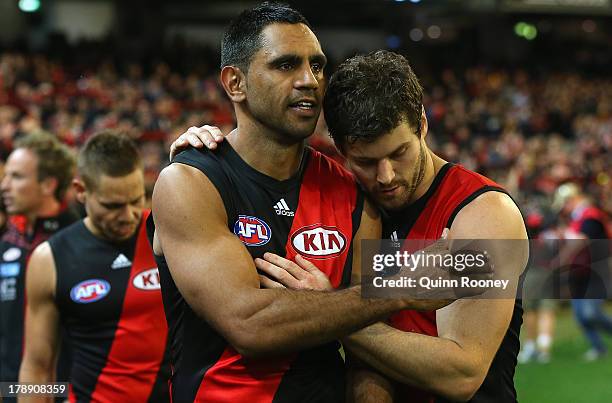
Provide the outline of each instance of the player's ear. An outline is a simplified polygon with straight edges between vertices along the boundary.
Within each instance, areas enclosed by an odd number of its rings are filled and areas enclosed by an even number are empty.
[[[81,203],[85,203],[86,197],[85,193],[86,191],[84,182],[79,178],[74,178],[72,182],[73,189],[75,190],[75,194],[77,201]]]
[[[220,78],[224,89],[231,101],[237,103],[243,102],[246,98],[246,77],[243,71],[239,67],[233,66],[224,66],[221,72]]]
[[[424,139],[427,135],[428,131],[428,123],[424,107],[422,106],[421,122],[420,133],[420,138]]]

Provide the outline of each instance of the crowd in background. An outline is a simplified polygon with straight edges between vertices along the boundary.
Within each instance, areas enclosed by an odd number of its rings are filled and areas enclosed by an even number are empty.
[[[506,186],[522,207],[526,215],[543,224],[555,217],[548,209],[554,192],[560,183],[570,180],[577,181],[601,208],[612,214],[612,96],[612,79],[588,77],[575,73],[532,74],[521,69],[498,69],[476,66],[463,71],[444,70],[439,74],[416,71],[426,89],[424,103],[429,123],[428,143],[443,157],[489,176]],[[167,163],[167,151],[171,142],[189,127],[206,123],[217,125],[227,134],[234,126],[232,107],[221,88],[214,68],[192,70],[176,69],[163,62],[149,64],[129,63],[119,64],[104,60],[91,64],[59,62],[48,56],[14,53],[0,53],[0,157],[3,161],[11,150],[14,139],[26,133],[42,130],[55,134],[64,142],[76,148],[92,134],[102,129],[114,128],[127,133],[138,141],[144,157],[148,192],[151,191],[158,173]],[[313,145],[327,152],[334,153],[323,123],[312,140]]]
[[[448,159],[459,162],[500,182],[516,197],[526,214],[540,215],[544,221],[550,221],[554,216],[548,209],[553,194],[559,184],[569,181],[577,182],[594,201],[609,213],[612,212],[612,182],[610,176],[612,169],[612,79],[588,78],[575,73],[552,73],[539,77],[530,76],[524,71],[493,71],[477,67],[468,70],[460,77],[449,71],[444,72],[438,82],[426,91],[428,95],[425,101],[434,147]]]

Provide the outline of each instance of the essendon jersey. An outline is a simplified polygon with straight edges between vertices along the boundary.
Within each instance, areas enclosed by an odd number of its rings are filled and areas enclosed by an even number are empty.
[[[504,189],[494,182],[459,165],[447,163],[439,171],[427,192],[417,201],[402,211],[395,213],[384,220],[384,237],[393,239],[424,240],[440,239],[444,228],[450,228],[456,216],[461,209],[485,192],[494,191],[506,193]],[[513,380],[519,346],[519,333],[522,322],[522,309],[520,301],[517,300],[509,327],[487,375],[482,385],[470,402],[516,402],[516,395]],[[391,316],[389,323],[396,328],[405,331],[437,336],[436,312],[426,312],[405,310]],[[402,385],[398,401],[425,402],[441,402],[445,400],[424,391]]]
[[[581,234],[594,241],[580,248],[571,259],[571,269],[569,273],[570,290],[573,298],[600,298],[606,295],[607,286],[597,273],[607,272],[607,264],[605,263],[610,255],[609,242],[600,242],[610,238],[608,217],[605,212],[594,206],[583,204],[575,208],[571,215],[571,221],[569,225],[570,234]],[[593,270],[593,266],[601,268]]]
[[[178,155],[174,161],[200,169],[215,186],[222,198],[228,217],[228,229],[240,239],[253,257],[261,257],[266,252],[272,252],[292,260],[298,253],[314,262],[329,278],[333,286],[347,285],[350,279],[352,259],[352,241],[359,224],[364,201],[352,176],[335,162],[308,147],[305,151],[298,172],[288,180],[278,181],[257,171],[242,160],[229,143],[223,142],[215,152],[190,149]],[[244,358],[205,321],[198,317],[185,301],[173,281],[164,258],[157,255],[165,307],[170,330],[173,372],[171,385],[173,401],[178,402],[330,402],[343,402],[345,383],[344,364],[338,350],[339,344],[334,342],[289,355],[258,360]]]
[[[112,243],[94,236],[86,227],[83,221],[79,221],[49,239],[56,268],[56,303],[71,346],[72,358],[69,398],[70,402],[169,402],[168,382],[170,371],[166,350],[167,326],[164,316],[158,271],[146,235],[144,221],[149,212],[145,212],[139,230],[130,240]]]
[[[32,233],[27,232],[27,222],[25,216],[14,216],[10,218],[6,230],[2,236],[0,243],[0,381],[12,382],[17,381],[23,350],[25,304],[25,278],[27,263],[32,251],[57,231],[75,222],[79,217],[70,210],[65,210],[55,216],[38,218],[34,224]]]
[[[572,231],[585,234],[589,239],[610,239],[612,235],[610,232],[611,227],[608,221],[608,217],[605,212],[594,206],[586,205],[587,206],[582,206],[576,209],[572,213],[572,219],[569,226]],[[600,229],[597,233],[586,233],[583,226],[586,221],[593,221],[599,223]]]

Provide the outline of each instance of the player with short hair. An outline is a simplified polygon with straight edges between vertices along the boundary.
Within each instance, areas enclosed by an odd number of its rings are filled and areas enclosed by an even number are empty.
[[[520,211],[512,199],[502,187],[489,179],[458,165],[445,161],[429,149],[425,141],[427,134],[427,121],[422,104],[422,89],[408,62],[403,56],[387,51],[379,51],[363,56],[356,56],[344,62],[330,79],[324,104],[325,114],[332,137],[365,190],[385,212],[383,237],[405,239],[438,239],[445,228],[449,228],[449,239],[473,239],[500,240],[487,243],[496,271],[511,280],[513,296],[528,259],[527,233]],[[345,342],[350,351],[369,364],[402,384],[395,392],[399,400],[426,401],[443,398],[451,400],[482,402],[516,402],[513,378],[519,344],[522,309],[520,303],[513,298],[457,301],[444,308],[431,312],[403,311],[392,316],[387,324],[379,323],[349,336]],[[503,240],[524,240],[518,243]]]
[[[345,370],[336,339],[405,307],[443,306],[448,302],[404,299],[375,301],[361,298],[358,286],[331,293],[259,288],[269,282],[268,277],[258,276],[257,269],[264,270],[271,265],[263,259],[272,253],[300,261],[315,260],[336,289],[359,278],[360,239],[380,237],[380,224],[376,211],[363,199],[351,175],[334,162],[304,145],[304,140],[313,133],[323,99],[325,56],[316,37],[300,13],[283,5],[265,3],[242,13],[231,23],[223,39],[221,82],[235,109],[238,126],[214,152],[191,149],[179,154],[159,176],[153,195],[153,214],[155,222],[154,250],[157,256],[173,349],[172,395],[176,401],[340,402],[345,400]]]
[[[54,136],[48,133],[41,132],[24,136],[15,142],[15,148],[7,159],[0,188],[4,205],[9,216],[6,229],[1,238],[0,245],[0,382],[13,382],[17,380],[23,349],[23,338],[25,303],[25,280],[26,266],[31,252],[58,230],[67,226],[78,219],[77,213],[65,207],[64,200],[66,192],[73,178],[75,162],[74,154]]]
[[[489,179],[458,165],[445,161],[430,150],[425,142],[428,126],[422,103],[422,88],[407,60],[401,55],[386,51],[380,51],[365,55],[355,56],[342,63],[330,79],[324,102],[325,117],[333,139],[367,194],[383,210],[383,237],[387,239],[436,240],[449,228],[449,238],[496,240],[486,243],[496,271],[507,277],[511,285],[507,295],[514,296],[528,257],[527,233],[519,208],[503,188]],[[408,310],[393,314],[387,323],[379,322],[343,338],[344,345],[353,354],[394,381],[395,385],[380,377],[356,376],[353,390],[356,399],[372,399],[422,402],[451,400],[481,402],[516,402],[513,378],[519,346],[519,333],[522,320],[521,300],[499,298],[458,300],[444,308],[427,312]],[[274,268],[268,271],[280,282],[269,286],[304,287],[305,282],[315,283],[313,275],[321,278],[314,264],[295,260],[305,271],[297,271],[294,263],[276,256],[269,256]],[[219,141],[223,137],[206,128],[182,136],[175,146],[188,142],[194,145]],[[317,289],[326,287],[323,280]]]
[[[28,267],[27,282],[28,299],[24,357],[20,372],[19,382],[45,383],[52,381],[60,324],[65,328],[72,352],[69,400],[74,401],[96,401],[165,402],[169,400],[167,381],[170,372],[166,359],[167,325],[164,318],[158,271],[146,235],[145,219],[150,212],[143,210],[145,194],[142,162],[136,146],[127,136],[109,132],[103,132],[91,137],[81,150],[78,161],[78,177],[73,183],[78,201],[84,203],[87,217],[56,234],[34,251]]]

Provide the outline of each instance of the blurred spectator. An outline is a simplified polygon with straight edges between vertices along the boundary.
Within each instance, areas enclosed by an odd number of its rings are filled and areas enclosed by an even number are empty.
[[[559,232],[540,211],[529,213],[526,218],[527,229],[532,242],[530,250],[530,267],[525,275],[524,292],[528,297],[523,298],[525,336],[524,341],[521,345],[521,350],[517,358],[519,363],[523,364],[532,361],[540,363],[550,363],[553,343],[558,299],[537,298],[545,295],[550,277],[553,273],[552,266],[557,255]]]
[[[607,348],[600,335],[600,331],[612,336],[612,318],[606,314],[603,308],[604,301],[601,297],[608,285],[599,283],[604,282],[592,268],[595,262],[607,265],[610,254],[608,242],[600,243],[592,240],[610,240],[610,234],[608,228],[608,215],[596,207],[575,183],[567,183],[560,186],[556,191],[553,207],[569,220],[567,238],[577,240],[590,240],[592,245],[575,242],[568,244],[562,252],[569,256],[571,264],[570,275],[570,285],[573,298],[571,302],[576,319],[591,346],[584,356],[586,361],[594,361],[606,355]],[[593,296],[590,291],[602,289]]]
[[[429,121],[431,146],[446,158],[488,175],[509,188],[515,198],[528,211],[550,201],[559,184],[569,180],[580,181],[587,192],[602,209],[612,214],[611,150],[612,144],[612,79],[586,78],[577,73],[550,73],[543,76],[531,75],[524,70],[492,69],[476,65],[460,74],[449,69],[437,76],[425,79],[426,95],[424,102]],[[116,63],[101,56],[95,62],[79,63],[60,62],[45,56],[3,52],[0,56],[0,155],[6,158],[12,147],[13,140],[24,134],[41,129],[49,130],[70,146],[79,146],[95,131],[111,127],[126,132],[140,143],[146,163],[146,187],[150,190],[157,175],[167,162],[165,156],[169,144],[189,127],[208,123],[217,125],[226,133],[234,126],[233,113],[213,69],[199,65],[187,66],[175,62],[173,66],[160,61],[149,65],[130,62]],[[313,145],[333,155],[335,151],[328,139],[323,121],[312,139]],[[207,62],[219,58],[214,52],[202,51]]]

